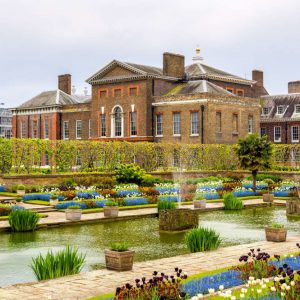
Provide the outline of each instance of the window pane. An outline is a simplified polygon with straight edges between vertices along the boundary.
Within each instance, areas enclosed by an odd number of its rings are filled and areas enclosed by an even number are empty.
[[[37,138],[37,121],[36,120],[32,122],[32,138]]]
[[[173,134],[176,135],[180,135],[181,133],[181,118],[180,113],[173,113]]]
[[[65,139],[69,139],[69,123],[68,121],[64,121],[64,129],[63,133],[64,131],[63,138]]]
[[[221,132],[222,130],[221,116],[221,112],[217,112],[216,115],[216,132]]]
[[[281,141],[281,127],[274,127],[274,141]]]
[[[160,115],[156,115],[156,135],[163,135],[163,116],[161,113]]]
[[[299,141],[299,127],[297,126],[293,126],[292,129],[292,141]]]
[[[44,138],[47,139],[49,138],[49,120],[47,119],[45,120],[44,121]]]
[[[82,121],[80,120],[76,120],[76,138],[79,139],[81,138],[82,134]]]
[[[129,96],[137,96],[137,88],[129,88]]]
[[[198,112],[191,112],[191,134],[194,135],[198,135],[199,133],[199,116]]]
[[[121,110],[118,106],[115,110],[114,119],[115,117],[115,136],[122,136],[122,119]]]
[[[233,114],[233,132],[236,133],[238,132],[238,115],[237,114]]]
[[[101,114],[100,117],[100,136],[106,136],[106,116],[105,114]]]
[[[130,134],[131,136],[135,136],[137,135],[136,124],[136,112],[130,112]]]
[[[248,133],[253,133],[253,117],[249,116],[248,119]]]
[[[266,128],[261,128],[261,136],[267,135],[267,131]]]

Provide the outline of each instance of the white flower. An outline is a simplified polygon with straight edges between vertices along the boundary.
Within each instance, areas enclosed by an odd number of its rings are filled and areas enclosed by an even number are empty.
[[[220,285],[219,288],[220,291],[224,290],[224,285]]]
[[[200,299],[204,297],[203,294],[199,293],[200,294],[197,294],[198,299]]]
[[[261,289],[257,289],[257,293],[259,294],[263,291]]]
[[[290,284],[291,286],[295,286],[295,282],[293,281],[291,281]]]
[[[198,297],[197,296],[193,296],[190,300],[198,300]]]
[[[252,276],[250,276],[249,279],[250,281],[254,281],[256,279]]]
[[[264,280],[265,283],[269,283],[269,279],[267,278],[265,279]]]
[[[281,279],[280,278],[276,276],[274,279],[275,282],[277,282]]]
[[[277,291],[276,290],[275,286],[273,286],[269,289],[273,292]]]
[[[265,289],[267,287],[266,284],[262,284],[261,287],[263,289]]]
[[[236,300],[236,297],[235,296],[231,296],[231,300]]]
[[[240,298],[244,298],[245,296],[242,292],[240,295]]]
[[[281,296],[284,297],[285,295],[285,293],[283,292],[281,292]]]
[[[212,294],[216,291],[212,288],[208,289],[209,294]]]
[[[290,290],[290,286],[288,284],[286,287],[287,292],[288,291]]]
[[[242,287],[241,291],[243,294],[247,293],[247,289],[243,288]]]

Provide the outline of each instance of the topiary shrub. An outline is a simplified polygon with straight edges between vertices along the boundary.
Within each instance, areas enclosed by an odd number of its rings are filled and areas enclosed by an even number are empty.
[[[220,245],[221,241],[220,235],[213,229],[202,227],[198,228],[195,228],[190,231],[185,235],[185,239],[187,247],[191,253],[197,252],[201,252],[211,250],[217,249]]]
[[[231,193],[228,193],[223,196],[224,208],[226,210],[239,210],[243,209],[244,205],[243,206],[243,201],[235,196]]]
[[[145,172],[141,167],[135,164],[122,164],[116,171],[116,178],[118,183],[132,183],[139,184],[142,182]]]
[[[9,223],[13,232],[18,232],[33,231],[35,230],[37,225],[40,218],[38,214],[34,212],[27,210],[18,209],[13,211],[12,211],[9,216]]]

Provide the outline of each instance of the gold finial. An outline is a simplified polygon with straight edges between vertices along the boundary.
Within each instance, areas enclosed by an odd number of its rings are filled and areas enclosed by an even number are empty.
[[[194,58],[193,56],[193,61],[199,62],[203,61],[203,59],[200,55],[201,50],[199,46],[197,44],[196,50],[195,48],[196,54]]]
[[[200,55],[200,52],[201,50],[197,45],[196,50],[196,55]]]

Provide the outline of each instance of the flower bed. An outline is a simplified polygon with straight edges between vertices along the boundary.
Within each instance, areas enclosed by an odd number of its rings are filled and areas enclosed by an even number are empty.
[[[46,194],[38,193],[36,194],[27,194],[23,195],[22,199],[26,202],[27,201],[35,200],[50,201],[51,196],[50,194]],[[59,201],[63,201],[64,199],[65,198],[60,195],[58,195],[58,199]]]

